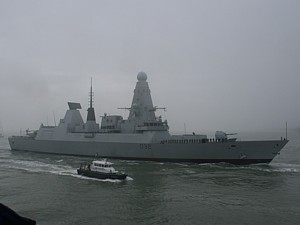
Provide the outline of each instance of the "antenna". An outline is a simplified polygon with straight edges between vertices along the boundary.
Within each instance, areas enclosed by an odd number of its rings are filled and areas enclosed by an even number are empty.
[[[88,111],[87,117],[87,121],[96,121],[95,116],[95,114],[93,106],[93,97],[92,82],[92,76],[91,79],[91,83],[89,95],[89,107],[87,111]]]
[[[154,106],[153,108],[148,111],[155,111],[159,109],[160,110],[164,110],[165,113],[166,111],[166,107],[160,107]]]
[[[122,108],[116,108],[118,109],[131,110],[133,108],[129,107],[126,107]]]
[[[93,101],[93,97],[92,84],[92,76],[91,78],[91,82],[90,93],[90,97],[89,95],[90,99],[90,108],[92,108]]]
[[[54,123],[56,127],[56,120],[54,110],[53,112],[54,122]]]
[[[287,137],[287,120],[286,123],[286,140],[288,140]]]

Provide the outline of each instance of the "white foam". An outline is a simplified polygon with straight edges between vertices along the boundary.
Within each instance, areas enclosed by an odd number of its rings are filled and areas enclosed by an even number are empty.
[[[180,163],[175,163],[176,165],[184,167],[188,166],[190,164]]]
[[[91,180],[95,181],[106,182],[117,183],[122,182],[122,180],[116,179],[100,179],[88,177],[80,175],[71,175],[74,177],[86,180]]]
[[[251,165],[247,167],[245,166],[241,168],[246,169],[248,169],[257,170],[265,172],[272,172],[289,173],[299,173],[300,171],[300,165],[298,164],[294,164],[278,163],[274,163],[270,165]]]
[[[128,176],[126,178],[127,181],[131,181],[134,180],[134,179]]]
[[[199,164],[200,167],[208,167],[221,169],[228,170],[254,170],[266,172],[272,172],[291,173],[300,173],[300,164],[292,164],[280,163],[264,164],[255,164],[242,166],[240,165],[234,165],[222,163],[202,163],[204,164]]]
[[[71,166],[61,165],[49,164],[42,162],[38,161],[18,160],[9,159],[7,160],[0,160],[0,166],[4,168],[16,169],[23,170],[30,172],[43,172],[48,173],[46,172],[59,174],[60,173],[65,173],[67,174],[72,172],[70,171],[74,171],[74,168],[70,167]]]
[[[196,172],[192,170],[188,169],[186,169],[185,172],[189,174],[195,174]]]
[[[274,172],[291,173],[299,173],[300,171],[300,165],[298,164],[293,164],[279,163],[275,163],[271,165],[270,164],[270,168],[262,168],[269,172]]]

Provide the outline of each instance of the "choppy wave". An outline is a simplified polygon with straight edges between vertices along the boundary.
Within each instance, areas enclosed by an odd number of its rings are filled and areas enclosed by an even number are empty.
[[[106,182],[117,183],[122,182],[122,180],[114,179],[99,179],[95,178],[87,177],[80,175],[74,174],[76,175],[71,175],[71,176],[85,180],[98,181],[102,182]]]
[[[34,173],[49,173],[59,175],[68,176],[72,176],[76,175],[76,169],[72,168],[71,166],[61,165],[50,164],[38,161],[20,160],[9,159],[7,160],[0,160],[1,165],[0,167],[4,168],[21,170]]]
[[[287,173],[300,173],[300,164],[295,164],[279,163],[265,164],[261,164],[243,165],[244,166],[238,165],[234,165],[226,163],[206,163],[204,164],[199,164],[200,167],[212,168],[216,169],[225,170],[254,170],[266,172],[270,172]]]
[[[300,171],[300,165],[298,164],[293,164],[279,163],[275,163],[271,165],[270,165],[267,167],[258,167],[257,169],[267,172],[274,172],[291,173],[299,173]]]

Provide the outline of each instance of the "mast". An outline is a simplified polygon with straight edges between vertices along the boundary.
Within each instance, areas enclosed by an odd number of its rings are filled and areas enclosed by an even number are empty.
[[[286,123],[286,140],[288,140],[287,137],[287,120]]]
[[[89,95],[89,108],[86,110],[88,111],[87,116],[87,122],[86,122],[84,127],[85,132],[90,133],[95,133],[99,132],[99,124],[96,123],[95,112],[93,106],[93,97],[94,95],[92,85],[92,77],[91,79],[91,83]]]
[[[3,137],[4,137],[3,131],[3,127],[1,121],[0,122],[0,138]]]
[[[92,85],[92,78],[91,76],[91,80],[90,93],[90,108],[92,108],[93,98]]]
[[[95,118],[95,114],[93,106],[93,98],[92,83],[92,76],[91,79],[91,84],[89,96],[89,105],[90,103],[88,110],[87,110],[88,112],[87,117],[87,121],[96,121]]]

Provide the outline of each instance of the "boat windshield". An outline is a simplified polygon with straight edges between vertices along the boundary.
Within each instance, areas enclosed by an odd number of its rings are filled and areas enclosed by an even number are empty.
[[[94,163],[94,166],[97,167],[111,167],[111,165],[104,164]]]

